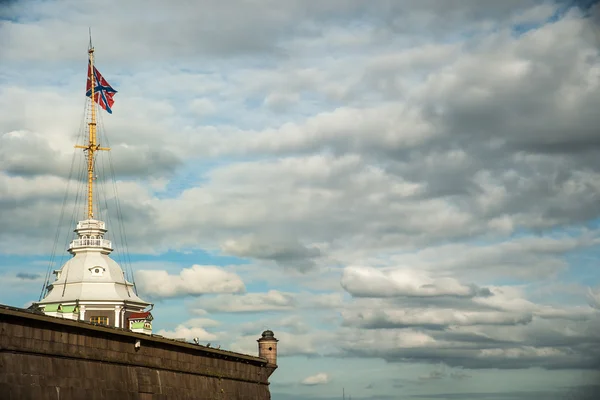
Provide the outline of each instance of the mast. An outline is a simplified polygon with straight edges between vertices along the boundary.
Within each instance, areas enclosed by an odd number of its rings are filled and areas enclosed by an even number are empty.
[[[110,148],[101,147],[97,142],[96,127],[96,115],[95,92],[96,84],[94,62],[94,50],[91,39],[91,29],[90,32],[90,40],[88,52],[89,61],[88,74],[88,79],[91,83],[91,94],[90,101],[91,105],[90,120],[88,123],[89,141],[87,145],[77,145],[74,147],[83,149],[87,154],[87,170],[88,174],[87,191],[87,219],[90,220],[94,218],[93,209],[93,192],[94,170],[95,152],[100,151],[109,151]]]
[[[43,311],[52,313],[56,311],[46,310],[45,304],[58,305],[71,302],[78,306],[82,296],[90,296],[82,290],[95,282],[86,280],[88,269],[93,276],[100,276],[107,271],[105,283],[114,283],[120,285],[125,285],[126,293],[107,292],[105,298],[119,297],[120,301],[137,303],[132,306],[123,303],[122,307],[129,307],[136,312],[150,305],[138,297],[132,268],[129,260],[129,270],[132,282],[128,282],[125,274],[119,265],[116,270],[115,261],[109,261],[109,254],[113,251],[112,242],[104,237],[107,232],[106,224],[94,215],[94,190],[96,151],[110,151],[109,147],[99,147],[97,121],[99,117],[97,105],[112,115],[113,97],[117,92],[98,71],[94,64],[94,48],[91,40],[91,28],[88,52],[88,67],[85,94],[89,99],[89,111],[85,116],[85,127],[88,139],[83,139],[83,144],[75,144],[74,148],[83,150],[87,163],[87,204],[85,204],[85,215],[78,222],[74,231],[78,236],[71,241],[67,251],[78,261],[69,260],[58,270],[54,270],[55,277],[54,282],[50,284],[51,271],[54,264],[56,251],[70,187],[73,175],[74,162],[72,162],[51,256],[42,290],[37,305],[41,305]],[[116,190],[116,179],[111,165],[112,176],[119,223],[123,220]],[[97,289],[92,290],[92,300],[88,297],[82,307],[93,306],[95,301],[99,301]],[[127,242],[124,229],[121,224],[121,236],[126,251]],[[114,320],[117,328],[123,318],[115,314]],[[77,179],[78,193],[84,183]],[[69,271],[75,271],[76,277],[69,277]],[[81,207],[77,201],[76,209]],[[133,287],[133,295],[129,290]],[[69,291],[67,287],[75,289]]]

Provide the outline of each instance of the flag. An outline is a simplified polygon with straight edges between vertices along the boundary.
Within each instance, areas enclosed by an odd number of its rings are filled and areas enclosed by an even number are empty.
[[[103,109],[112,114],[112,110],[111,108],[114,102],[113,96],[118,92],[110,86],[110,85],[99,72],[94,66],[94,78],[95,84],[94,93],[94,97],[95,102],[99,104]],[[88,76],[86,90],[86,96],[91,97],[91,87],[92,83],[91,74],[91,66],[88,62]]]

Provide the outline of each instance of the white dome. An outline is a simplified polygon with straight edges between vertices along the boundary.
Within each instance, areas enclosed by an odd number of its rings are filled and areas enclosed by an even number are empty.
[[[40,303],[68,302],[77,300],[82,301],[127,301],[148,304],[134,294],[132,283],[126,281],[123,271],[119,265],[107,255],[99,252],[80,252],[66,262],[58,272],[57,280],[51,284],[52,289]]]
[[[104,221],[89,219],[79,222],[75,231],[79,237],[72,241],[68,251],[74,256],[69,260],[56,272],[57,276],[55,281],[49,285],[50,289],[45,298],[37,304],[65,303],[70,302],[131,302],[143,307],[150,305],[135,294],[133,284],[127,281],[121,268],[109,255],[112,250],[111,242],[103,238],[107,231]]]

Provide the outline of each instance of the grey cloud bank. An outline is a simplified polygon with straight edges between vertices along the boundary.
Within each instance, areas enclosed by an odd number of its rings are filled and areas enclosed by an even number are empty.
[[[588,19],[577,7],[546,23],[563,3],[536,1],[329,1],[185,2],[167,6],[159,1],[105,2],[103,12],[111,16],[99,30],[91,1],[15,2],[0,8],[0,192],[0,264],[4,297],[32,286],[43,267],[12,261],[21,255],[46,254],[51,246],[81,119],[87,26],[92,23],[100,70],[119,91],[112,116],[102,116],[117,175],[117,185],[125,217],[130,253],[156,258],[136,273],[138,288],[163,306],[161,334],[173,337],[198,337],[239,351],[255,352],[256,331],[272,327],[281,342],[281,381],[294,383],[277,389],[277,398],[314,399],[339,396],[339,385],[355,385],[353,398],[393,399],[400,389],[407,397],[517,399],[539,398],[581,383],[600,368],[597,260],[600,177],[598,136],[600,96],[597,5]],[[182,252],[201,252],[247,261],[247,265],[204,265],[204,260],[177,262]],[[161,264],[167,251],[177,254],[171,264]],[[449,382],[462,385],[465,394],[459,394]]]

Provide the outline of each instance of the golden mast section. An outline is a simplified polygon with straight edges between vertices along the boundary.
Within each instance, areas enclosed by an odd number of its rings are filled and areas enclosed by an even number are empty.
[[[94,49],[91,45],[88,51],[89,57],[88,79],[91,81],[91,95],[90,99],[91,103],[90,123],[88,121],[89,141],[87,145],[75,145],[76,148],[80,148],[87,152],[87,169],[88,173],[87,192],[87,219],[93,219],[93,192],[94,170],[94,163],[95,153],[98,151],[109,151],[111,148],[102,147],[97,143],[96,126],[96,117],[95,90],[96,84],[94,70]]]

